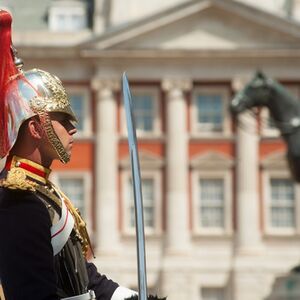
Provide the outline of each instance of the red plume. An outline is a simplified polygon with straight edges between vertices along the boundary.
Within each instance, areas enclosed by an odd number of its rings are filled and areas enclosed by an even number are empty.
[[[12,18],[10,14],[6,11],[0,9],[0,158],[5,157],[10,149],[8,133],[8,115],[9,115],[6,97],[7,84],[10,78],[18,73],[18,69],[16,68],[12,54],[11,47],[11,30]]]

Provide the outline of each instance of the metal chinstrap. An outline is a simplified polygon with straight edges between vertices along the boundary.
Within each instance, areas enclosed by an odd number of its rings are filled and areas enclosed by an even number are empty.
[[[137,252],[138,274],[139,299],[143,300],[147,300],[147,286],[145,244],[144,224],[143,211],[142,191],[141,182],[140,168],[138,154],[136,131],[134,122],[133,113],[132,103],[130,90],[127,78],[125,72],[123,75],[123,97],[127,123],[128,135],[128,140],[131,163],[132,177],[134,197],[135,207],[136,232],[137,244]]]

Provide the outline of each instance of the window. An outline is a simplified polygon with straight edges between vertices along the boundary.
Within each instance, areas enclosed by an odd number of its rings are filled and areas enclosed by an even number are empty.
[[[231,226],[232,213],[231,209],[232,201],[232,175],[231,170],[225,170],[218,169],[204,170],[198,171],[197,169],[192,171],[193,214],[193,228],[195,234],[231,234],[232,230]]]
[[[201,289],[201,293],[202,295],[201,300],[225,300],[226,298],[225,289],[223,288],[203,288]]]
[[[221,95],[204,95],[199,94],[196,99],[197,115],[197,122],[201,128],[210,130],[215,131],[221,131],[223,122],[223,112]]]
[[[82,95],[78,94],[71,94],[70,97],[70,102],[78,121],[77,127],[78,131],[83,131],[84,127],[84,100]]]
[[[92,133],[91,130],[91,124],[92,122],[91,117],[90,98],[89,91],[86,89],[72,87],[68,87],[70,88],[67,88],[72,108],[78,120],[77,129],[78,133],[74,136],[77,137],[90,137]]]
[[[200,135],[205,135],[213,133],[218,134],[229,134],[230,127],[229,120],[227,105],[229,97],[229,91],[225,88],[216,86],[212,88],[196,88],[193,97],[193,102],[191,107],[192,111],[192,133]]]
[[[154,226],[154,216],[155,218],[154,211],[154,182],[153,178],[149,178],[145,179],[142,179],[142,186],[143,200],[144,220],[144,224],[145,228],[153,228]],[[134,202],[133,187],[133,183],[131,179],[130,178],[128,183],[129,187],[128,189],[130,193],[130,194],[128,198],[129,220],[130,227],[135,228],[135,213]]]
[[[143,131],[145,132],[149,132],[153,131],[154,125],[155,114],[154,107],[154,101],[152,96],[148,94],[149,95],[146,94],[142,95],[134,95],[133,98],[133,102],[134,112],[135,122],[137,130]]]
[[[204,178],[199,178],[199,194],[198,198],[199,220],[200,222],[199,226],[205,228],[224,228],[224,182],[223,178],[208,178],[210,179]]]
[[[270,222],[271,227],[278,228],[295,228],[295,189],[292,180],[284,178],[271,178],[270,181],[271,190],[270,201]]]
[[[263,176],[263,183],[264,191],[263,198],[264,202],[265,226],[266,234],[275,235],[293,235],[300,232],[300,224],[298,220],[300,206],[299,200],[300,202],[299,191],[300,193],[299,185],[295,183],[290,177],[290,173],[288,169],[288,165],[286,161],[285,152],[279,154],[267,157],[261,162],[264,169]]]
[[[136,128],[138,136],[147,137],[158,136],[161,132],[161,128],[159,114],[158,98],[159,92],[158,94],[158,89],[152,88],[148,88],[136,87],[132,89],[132,94],[133,110],[135,121]],[[124,114],[124,124],[123,128],[126,129],[125,111]]]
[[[84,210],[84,182],[83,178],[60,178],[59,181],[59,186],[62,187],[63,191],[72,202],[76,208],[78,208],[81,214],[84,215],[85,211]]]
[[[160,233],[161,227],[160,204],[161,206],[161,176],[159,171],[145,171],[142,175],[142,191],[143,199],[144,219],[145,233],[148,234]],[[131,234],[135,233],[135,208],[133,190],[133,184],[130,171],[126,170],[127,171],[123,171],[123,192],[124,214],[124,221],[123,225],[125,233]]]
[[[49,12],[49,29],[53,31],[72,32],[78,31],[87,28],[87,9],[86,4],[82,1],[74,1],[70,0],[59,3],[58,1],[52,3]]]
[[[81,214],[85,221],[89,221],[88,218],[90,218],[91,211],[90,210],[91,188],[91,181],[89,172],[85,172],[72,171],[74,172],[67,171],[59,172],[53,172],[52,177],[53,182],[61,188],[61,189],[71,201],[76,208],[78,208]]]

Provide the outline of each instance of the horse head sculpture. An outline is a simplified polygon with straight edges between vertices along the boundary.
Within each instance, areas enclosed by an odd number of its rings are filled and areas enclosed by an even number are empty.
[[[230,110],[234,116],[235,115],[253,107],[267,107],[276,127],[280,130],[282,136],[287,146],[287,157],[292,176],[298,182],[300,182],[300,102],[285,88],[281,84],[274,80],[265,76],[262,72],[257,72],[253,79],[239,92],[235,95],[230,104]]]
[[[235,114],[245,111],[246,109],[250,109],[254,107],[267,106],[270,98],[269,80],[265,77],[263,73],[257,72],[253,79],[244,87],[244,89],[237,93],[235,97],[231,100],[230,108],[232,113]]]

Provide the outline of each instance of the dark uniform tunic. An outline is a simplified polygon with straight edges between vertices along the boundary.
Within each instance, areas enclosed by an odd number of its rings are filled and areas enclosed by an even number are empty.
[[[45,204],[36,193],[25,190],[16,190],[0,187],[0,276],[3,287],[6,300],[55,300],[74,295],[74,291],[72,291],[72,284],[74,274],[68,274],[70,269],[69,266],[63,266],[69,262],[63,259],[62,251],[66,251],[64,255],[69,255],[65,247],[72,247],[72,233],[66,245],[60,253],[54,256],[51,241],[51,233],[50,231],[52,224],[48,209]],[[84,261],[86,268],[87,280],[88,284],[87,288],[95,291],[97,300],[109,300],[114,292],[117,288],[118,284],[110,280],[105,276],[98,273],[96,267],[92,264]]]

